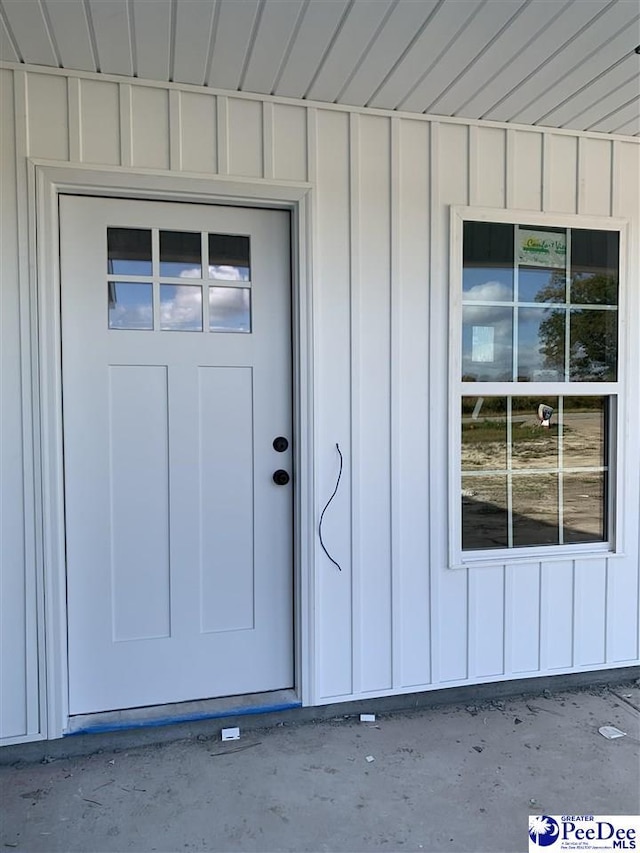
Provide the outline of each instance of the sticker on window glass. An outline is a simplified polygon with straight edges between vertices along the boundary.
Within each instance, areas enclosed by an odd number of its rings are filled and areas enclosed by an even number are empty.
[[[557,232],[541,231],[523,228],[519,228],[517,240],[517,263],[532,266],[539,266],[564,269],[566,265],[566,232],[562,231]]]
[[[473,326],[472,331],[472,362],[479,363],[490,363],[494,361],[494,326]]]

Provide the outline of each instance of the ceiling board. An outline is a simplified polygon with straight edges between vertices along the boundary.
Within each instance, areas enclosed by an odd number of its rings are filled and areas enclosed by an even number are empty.
[[[300,15],[304,7],[304,0],[274,0],[265,5],[260,25],[249,61],[243,84],[243,89],[263,94],[271,93]]]
[[[133,0],[133,18],[135,25],[135,43],[136,73],[140,78],[168,80],[170,75],[170,65],[172,58],[172,5],[171,0],[155,0],[151,3],[147,0]]]
[[[640,121],[638,117],[640,106],[640,100],[636,97],[631,103],[604,115],[600,120],[596,121],[584,128],[586,130],[590,130],[608,132],[614,132],[616,128],[629,122],[636,120],[636,134],[640,129]]]
[[[221,0],[215,36],[213,56],[208,82],[213,87],[235,90],[239,88],[246,57],[250,44],[259,7],[258,0]]]
[[[4,0],[3,5],[4,14],[19,48],[23,61],[31,63],[58,66],[58,62],[39,3],[22,0]]]
[[[83,5],[76,0],[48,0],[45,4],[51,25],[52,31],[63,67],[71,69],[82,70],[87,69],[95,71],[96,67],[91,48],[87,20]]]
[[[0,59],[9,62],[20,62],[21,58],[16,51],[13,40],[7,30],[1,10],[0,11]]]
[[[205,3],[200,0],[181,0],[176,7],[176,14],[174,44],[174,69],[173,78],[175,82],[202,85],[206,81],[209,52],[216,7],[215,3]]]
[[[103,72],[129,76],[133,75],[133,68],[130,25],[126,0],[89,0],[90,15],[96,38],[96,44],[98,56],[99,70]]]
[[[399,63],[391,72],[380,87],[367,102],[367,106],[394,109],[402,102],[436,57],[442,52],[443,46],[451,45],[459,36],[463,29],[468,26],[480,13],[486,5],[486,0],[457,0],[456,4],[439,3],[428,25],[407,51]]]
[[[374,4],[361,0],[356,0],[345,19],[344,24],[311,87],[307,90],[306,97],[317,100],[331,102],[336,99],[344,85],[345,81],[349,79],[364,53],[375,38],[380,28],[395,4],[392,0],[379,0]]]
[[[488,4],[480,9],[477,21],[472,21],[470,25],[461,28],[454,39],[448,44],[443,46],[438,55],[431,59],[418,85],[414,85],[409,95],[400,101],[399,108],[422,112],[428,111],[450,81],[455,80],[462,67],[471,69],[472,64],[469,60],[482,54],[492,40],[497,39],[498,35],[504,30],[515,15],[522,11],[526,0],[489,0]]]
[[[350,4],[345,0],[325,0],[325,2],[310,2],[306,7],[296,39],[282,72],[277,89],[277,94],[292,97],[303,97],[314,77],[332,40],[338,31],[342,20]]]

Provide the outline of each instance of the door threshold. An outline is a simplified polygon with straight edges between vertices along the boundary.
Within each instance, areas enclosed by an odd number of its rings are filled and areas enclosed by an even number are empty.
[[[70,716],[65,736],[84,734],[93,734],[151,727],[157,727],[213,719],[271,713],[301,707],[302,703],[293,688],[261,693],[134,708]]]

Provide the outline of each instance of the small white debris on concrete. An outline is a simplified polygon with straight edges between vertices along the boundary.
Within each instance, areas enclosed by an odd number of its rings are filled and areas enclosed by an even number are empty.
[[[360,714],[360,721],[363,722],[375,722],[376,720],[376,715],[374,714],[362,713],[364,714]]]
[[[626,733],[617,728],[613,726],[601,726],[598,731],[601,735],[608,739],[615,739],[620,738],[626,736]]]
[[[375,761],[375,760],[374,756],[370,755],[369,755],[367,756],[366,757],[366,761],[369,763],[371,763]]]
[[[240,740],[240,731],[239,727],[232,727],[230,728],[225,728],[221,730],[221,740],[225,741]]]

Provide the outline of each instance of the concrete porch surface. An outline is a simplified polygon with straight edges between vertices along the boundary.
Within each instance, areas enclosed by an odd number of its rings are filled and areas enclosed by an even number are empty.
[[[357,715],[302,723],[289,722],[262,729],[254,717],[238,742],[221,743],[219,737],[220,721],[212,720],[206,732],[181,741],[118,749],[119,737],[105,735],[100,753],[32,763],[18,762],[0,769],[1,845],[5,851],[268,851],[492,851],[527,851],[528,814],[634,814],[640,812],[640,688],[637,681],[610,686],[567,690],[378,715],[375,724],[360,723]],[[607,740],[597,730],[608,723],[628,733],[623,739]]]

